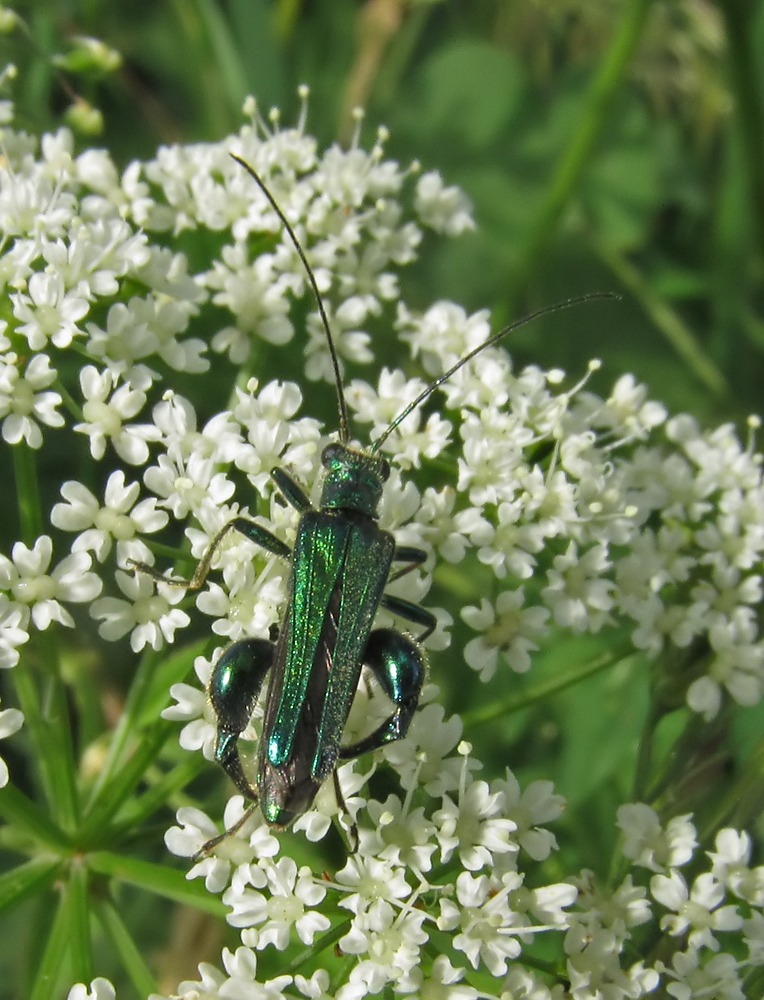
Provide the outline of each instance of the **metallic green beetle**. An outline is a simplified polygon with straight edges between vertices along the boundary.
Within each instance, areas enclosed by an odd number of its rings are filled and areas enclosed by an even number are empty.
[[[208,691],[217,719],[215,757],[247,800],[259,804],[267,823],[283,829],[310,807],[322,783],[332,774],[340,802],[336,763],[359,756],[405,736],[417,707],[425,673],[425,663],[419,644],[436,628],[434,615],[410,601],[385,593],[386,585],[424,562],[427,554],[419,548],[396,546],[393,535],[377,526],[378,506],[390,471],[388,462],[377,454],[383,442],[433,391],[482,350],[497,343],[512,330],[534,318],[590,298],[611,297],[608,293],[597,293],[537,311],[487,339],[426,388],[364,452],[350,448],[347,410],[336,352],[322,300],[311,269],[293,229],[256,171],[235,155],[266,196],[294,244],[313,288],[327,338],[334,371],[340,418],[340,442],[327,445],[322,455],[324,477],[319,509],[313,508],[305,491],[284,470],[275,467],[270,474],[282,496],[301,514],[293,551],[268,530],[242,517],[229,521],[212,542],[190,580],[167,579],[147,565],[133,563],[134,568],[177,586],[199,588],[206,577],[214,554],[228,531],[235,530],[268,551],[290,561],[289,599],[276,641],[254,638],[238,641],[226,649],[214,668]],[[350,745],[340,744],[363,665],[370,668],[394,707],[390,715],[368,736]],[[245,773],[238,752],[238,738],[248,725],[266,675],[269,682],[254,784]],[[422,628],[415,640],[391,628],[372,628],[380,606]],[[403,566],[390,575],[394,562]]]

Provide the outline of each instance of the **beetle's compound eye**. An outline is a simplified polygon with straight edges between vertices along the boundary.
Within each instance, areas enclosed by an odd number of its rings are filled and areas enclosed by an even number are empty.
[[[339,442],[331,442],[323,449],[321,460],[323,466],[327,469],[337,462],[342,460],[346,450]]]
[[[389,462],[384,458],[379,461],[378,475],[380,479],[385,483],[388,479],[391,471]]]

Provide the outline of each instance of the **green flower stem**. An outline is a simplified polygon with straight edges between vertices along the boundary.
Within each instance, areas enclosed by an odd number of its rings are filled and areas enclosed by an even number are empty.
[[[582,666],[578,666],[567,672],[529,689],[521,694],[489,705],[484,708],[466,713],[462,716],[465,730],[487,723],[542,701],[565,689],[578,683],[595,674],[610,668],[634,653],[633,645],[628,641],[615,642],[613,647]]]
[[[43,532],[44,528],[38,481],[36,457],[35,451],[28,446],[24,440],[11,448],[17,490],[18,508],[21,531],[21,538],[30,548]]]
[[[82,422],[84,418],[83,411],[74,398],[61,378],[57,378],[53,383],[53,387],[62,397],[64,405],[77,422]],[[86,354],[87,360],[91,360]]]
[[[699,837],[702,843],[710,843],[718,830],[731,825],[741,829],[754,826],[760,819],[762,798],[764,794],[764,739],[759,741],[749,760],[730,786],[725,794],[719,796],[715,810],[706,820],[703,826],[699,828]]]
[[[107,851],[101,851],[88,854],[88,865],[91,870],[114,878],[123,883],[147,890],[168,899],[200,909],[223,920],[229,911],[219,898],[210,894],[205,888],[202,880],[188,881],[185,877],[185,868],[183,871]]]
[[[24,838],[33,837],[37,842],[58,853],[64,853],[71,849],[71,842],[64,832],[50,820],[34,801],[33,801],[11,783],[0,789],[0,814],[7,824],[16,826],[16,832]],[[4,830],[5,842],[9,844],[8,830]]]
[[[652,0],[632,0],[626,7],[622,20],[598,73],[591,86],[586,106],[581,114],[575,135],[560,161],[556,172],[547,188],[546,195],[533,230],[514,273],[509,277],[510,299],[508,305],[511,312],[533,273],[565,208],[574,193],[593,150],[596,141],[604,126],[613,100],[627,71],[632,54],[640,38],[642,29]]]
[[[35,634],[35,643],[42,669],[42,682],[39,691],[28,670],[29,656],[14,674],[14,680],[21,708],[29,726],[34,745],[34,756],[39,763],[44,790],[57,822],[65,829],[72,830],[76,824],[78,809],[74,758],[65,686],[61,678],[56,641],[51,630]],[[44,529],[35,453],[23,441],[12,448],[22,540],[31,547]]]
[[[286,971],[292,974],[299,972],[304,964],[316,958],[321,952],[334,945],[350,930],[352,922],[349,917],[332,928],[314,942],[312,946],[305,948],[292,959],[287,967]]]
[[[67,902],[71,918],[69,927],[72,967],[72,977],[73,981],[89,983],[94,976],[93,952],[90,922],[90,903],[87,868],[79,861],[72,864],[69,870],[69,878],[67,886]]]
[[[175,730],[175,723],[161,719],[149,730],[143,734],[133,753],[95,799],[91,801],[87,817],[79,833],[83,844],[87,844],[96,840],[100,841],[105,827],[142,779],[146,768],[153,762]]]
[[[637,269],[617,250],[598,240],[594,246],[603,261],[637,300],[666,340],[702,384],[718,397],[729,396],[729,386],[724,376],[690,329],[664,299],[653,291]]]
[[[57,907],[30,995],[28,1000],[52,1000],[61,996],[61,973],[66,967],[65,961],[71,939],[71,909],[69,897],[65,893],[59,895]]]
[[[44,888],[49,888],[60,875],[62,867],[60,860],[46,857],[37,859],[21,864],[0,876],[0,914],[15,909],[25,900],[42,892]]]
[[[159,658],[155,651],[147,648],[142,655],[129,690],[125,705],[110,741],[107,755],[98,777],[93,786],[87,806],[87,812],[91,809],[105,787],[109,785],[127,757],[132,739],[137,728],[137,716],[142,707],[146,691],[151,683],[151,679]]]
[[[647,787],[650,780],[653,764],[653,741],[656,728],[662,716],[652,704],[640,736],[639,744],[632,788],[631,800],[640,802],[652,800],[647,797]]]
[[[26,661],[13,672],[13,681],[33,746],[32,754],[39,768],[43,790],[57,824],[65,831],[72,832],[76,826],[79,810],[74,759],[65,690],[62,681],[54,670],[46,671],[38,686]],[[47,632],[35,635],[35,646],[43,652],[42,660],[47,664],[56,664],[55,641]]]
[[[137,798],[131,798],[126,804],[121,814],[120,821],[109,828],[111,832],[105,838],[107,842],[112,842],[112,835],[118,838],[131,828],[138,828],[160,808],[167,805],[178,791],[183,788],[211,765],[200,754],[191,756],[174,766],[155,782],[147,792]],[[3,806],[0,798],[0,812]]]
[[[101,925],[113,944],[135,988],[136,994],[140,997],[146,997],[156,992],[157,984],[150,970],[144,960],[140,950],[115,907],[104,899],[96,903],[96,912]]]
[[[757,67],[760,57],[754,57],[750,44],[754,36],[754,19],[760,12],[756,6],[741,0],[720,0],[718,5],[724,16],[728,49],[728,79],[735,97],[735,106],[739,124],[748,183],[750,191],[750,207],[759,244],[759,253],[764,257],[764,149],[761,144],[764,133],[764,112],[760,97],[760,73]]]

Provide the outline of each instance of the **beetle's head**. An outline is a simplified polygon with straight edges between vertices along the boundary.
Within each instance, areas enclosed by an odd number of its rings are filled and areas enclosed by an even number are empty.
[[[390,467],[386,459],[358,452],[336,442],[326,445],[322,455],[322,461],[325,471],[321,497],[321,508],[353,509],[376,519],[384,485],[389,477]]]

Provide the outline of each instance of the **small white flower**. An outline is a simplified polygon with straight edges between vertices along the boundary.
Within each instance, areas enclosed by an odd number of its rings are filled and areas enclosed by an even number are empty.
[[[666,984],[666,992],[677,1000],[694,1000],[692,998],[717,997],[721,1000],[747,1000],[739,974],[739,963],[732,954],[724,953],[714,954],[706,961],[702,963],[700,950],[692,946],[685,952],[675,952],[672,956],[672,968],[659,961],[656,966],[657,970],[672,980]]]
[[[693,948],[706,947],[718,952],[720,946],[712,931],[728,931],[741,930],[743,919],[735,905],[720,906],[725,896],[724,887],[711,872],[700,873],[689,890],[683,876],[675,869],[671,869],[669,876],[653,875],[650,886],[653,897],[674,913],[665,915],[661,920],[660,926],[673,936],[683,934],[689,930],[688,943]]]
[[[514,774],[507,768],[505,779],[494,782],[491,788],[502,793],[504,804],[504,815],[515,823],[515,832],[513,838],[530,857],[537,861],[545,860],[558,845],[553,834],[541,826],[559,818],[565,807],[565,799],[554,792],[553,782],[542,780],[531,782],[522,793],[520,785]]]
[[[231,909],[226,921],[233,926],[243,928],[242,941],[249,946],[261,950],[271,943],[281,952],[289,945],[293,927],[303,944],[312,944],[315,934],[327,930],[330,925],[329,918],[313,909],[326,896],[326,884],[314,878],[308,866],[299,869],[291,858],[284,857],[275,863],[263,858],[258,866],[240,865],[233,877],[231,885],[222,898]]]
[[[764,906],[764,866],[749,867],[752,850],[751,837],[745,832],[725,828],[717,833],[715,844],[717,851],[707,853],[713,864],[712,873],[731,892],[755,906]]]
[[[698,844],[696,831],[689,815],[671,818],[664,829],[655,810],[643,803],[631,803],[620,806],[617,813],[618,823],[624,835],[623,855],[638,864],[660,874],[668,867],[672,868],[682,866],[690,861]]]
[[[29,618],[25,606],[10,601],[6,593],[0,593],[0,669],[7,669],[13,667],[18,663],[20,656],[17,648],[29,641],[29,634],[21,624]]]
[[[92,564],[91,557],[85,553],[72,554],[66,557],[49,573],[53,550],[50,536],[43,535],[37,539],[32,550],[19,541],[13,546],[12,560],[0,555],[0,587],[10,592],[17,603],[23,610],[22,627],[27,628],[30,618],[37,629],[46,630],[53,621],[74,628],[74,621],[61,602],[90,602],[101,592],[102,582],[96,574],[89,571]]]
[[[119,588],[128,600],[110,597],[105,597],[93,602],[91,609],[92,617],[102,622],[99,628],[99,634],[108,641],[115,641],[130,632],[132,650],[137,653],[147,644],[156,650],[161,649],[165,642],[172,642],[176,629],[185,627],[191,622],[187,613],[173,606],[184,598],[183,590],[159,583],[154,594],[154,581],[145,574],[130,575],[118,570],[115,575]]]
[[[517,935],[520,928],[517,915],[510,909],[508,894],[522,884],[522,877],[515,873],[507,873],[499,884],[486,875],[474,877],[467,872],[461,872],[456,881],[456,903],[450,899],[440,901],[441,913],[436,923],[441,930],[458,931],[452,938],[453,946],[465,954],[473,968],[477,969],[481,962],[494,977],[506,974],[508,961],[518,956],[521,950]]]
[[[390,795],[384,803],[374,800],[368,801],[367,810],[372,826],[371,830],[364,828],[360,829],[361,853],[368,855],[377,855],[385,861],[412,867],[422,873],[432,869],[432,856],[437,848],[434,839],[435,827],[426,816],[423,808],[406,811],[404,804],[395,795]]]
[[[480,995],[475,988],[461,983],[465,970],[461,968],[454,967],[446,955],[439,955],[433,963],[429,975],[421,979],[416,988],[416,995],[412,994],[407,1000],[477,1000]]]
[[[504,798],[502,792],[491,793],[488,783],[481,781],[472,781],[460,792],[458,806],[447,794],[443,799],[443,807],[434,813],[433,820],[438,828],[436,835],[441,847],[441,861],[447,863],[457,848],[463,866],[471,872],[493,864],[493,855],[518,851],[518,846],[513,836],[517,823],[503,815]]]
[[[551,608],[556,622],[563,627],[569,627],[576,631],[587,631],[596,632],[611,621],[610,612],[614,604],[613,592],[616,586],[603,575],[610,566],[607,549],[604,545],[595,545],[583,554],[579,553],[576,543],[571,541],[565,553],[556,557],[548,574],[548,585],[542,589],[542,595]]]
[[[0,739],[6,738],[12,735],[22,727],[24,721],[24,717],[21,711],[17,709],[5,709],[0,711]],[[0,788],[4,787],[8,782],[9,778],[9,774],[7,766],[4,760],[0,756]]]
[[[419,980],[420,947],[428,941],[428,935],[423,926],[427,915],[419,909],[404,910],[397,917],[394,907],[385,900],[380,899],[374,905],[353,916],[351,928],[339,941],[339,946],[345,953],[361,957],[350,973],[349,984],[364,984],[368,993],[377,994],[387,982],[395,982],[397,990],[408,993]]]
[[[123,566],[128,559],[145,562],[151,559],[151,553],[137,537],[137,533],[150,533],[160,530],[168,522],[168,514],[156,509],[156,499],[148,498],[136,504],[140,491],[139,483],[126,484],[124,471],[118,470],[110,475],[105,488],[103,506],[84,485],[76,481],[65,482],[60,489],[65,502],[54,506],[51,512],[51,523],[63,530],[81,532],[72,544],[72,552],[93,551],[98,561],[103,562],[110,553],[113,542],[117,541],[117,562]]]
[[[31,351],[38,351],[46,347],[49,340],[58,348],[69,347],[74,337],[83,334],[76,324],[89,312],[88,302],[74,291],[66,291],[61,273],[37,272],[30,276],[27,288],[28,294],[19,293],[11,296],[14,303],[14,314],[21,322],[17,331],[26,336]]]
[[[495,672],[500,650],[513,670],[520,673],[527,671],[531,664],[530,652],[536,651],[540,648],[535,640],[543,638],[548,630],[546,624],[550,612],[545,608],[532,607],[521,610],[525,599],[525,590],[521,587],[514,591],[504,591],[497,598],[494,609],[486,598],[482,598],[480,608],[469,606],[462,610],[462,618],[471,628],[483,631],[484,635],[470,641],[465,648],[464,655],[468,664],[478,672],[482,681],[488,681]]]
[[[115,1000],[116,996],[116,991],[111,982],[102,977],[98,977],[92,980],[89,987],[83,983],[77,983],[70,990],[67,996],[67,1000]]]
[[[158,428],[148,424],[126,424],[125,420],[138,414],[146,402],[145,392],[134,390],[125,384],[110,392],[114,386],[114,378],[109,371],[100,373],[92,366],[86,366],[80,373],[80,384],[84,398],[83,409],[84,422],[75,425],[74,430],[89,436],[91,455],[98,460],[104,457],[107,441],[111,441],[120,458],[131,464],[144,465],[150,453],[146,442],[156,440],[161,436]]]
[[[417,184],[415,208],[423,223],[437,231],[445,233],[450,236],[455,236],[467,229],[471,229],[475,226],[469,200],[462,190],[455,186],[446,187],[439,172],[431,171],[421,176]]]
[[[753,609],[744,605],[735,608],[729,618],[722,616],[711,624],[708,633],[709,640],[715,654],[706,676],[695,681],[689,688],[687,698],[690,707],[702,713],[706,719],[713,718],[721,704],[721,687],[725,687],[733,698],[741,705],[752,705],[758,703],[764,690],[764,643],[758,640],[758,629],[756,615]]]
[[[234,954],[225,948],[222,954],[224,966],[229,978],[220,987],[219,996],[227,998],[248,998],[253,997],[257,1000],[285,1000],[283,990],[292,983],[291,975],[283,975],[267,980],[257,976],[257,954],[248,947],[239,947]],[[181,988],[187,984],[181,984]]]
[[[459,742],[462,732],[462,724],[458,716],[452,716],[446,722],[444,709],[439,703],[426,704],[415,714],[406,738],[392,743],[384,748],[385,759],[396,769],[403,788],[408,791],[421,785],[430,796],[438,797],[457,788],[464,764],[460,758],[449,756]]]
[[[0,362],[0,418],[4,418],[2,432],[4,440],[11,445],[17,444],[23,439],[32,448],[40,448],[43,440],[40,424],[58,428],[64,424],[64,418],[56,409],[62,402],[62,396],[56,391],[43,391],[56,380],[57,372],[51,368],[48,356],[43,354],[34,355],[29,361],[22,375],[19,367],[20,363],[14,354],[8,354]]]
[[[357,854],[350,857],[343,868],[336,875],[336,882],[346,894],[339,900],[339,905],[355,914],[363,913],[381,900],[394,903],[409,897],[412,891],[406,880],[404,868],[392,862],[372,857],[362,857]]]

